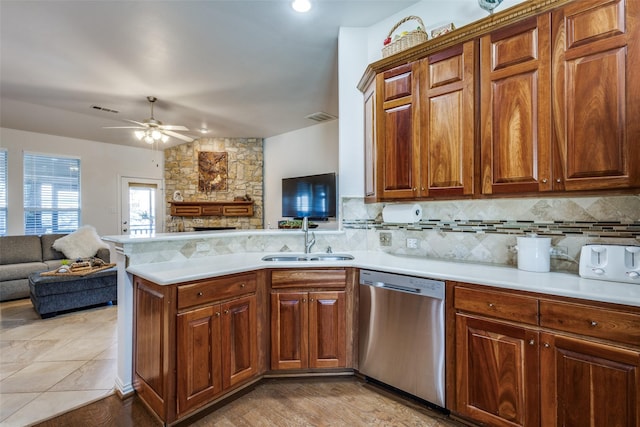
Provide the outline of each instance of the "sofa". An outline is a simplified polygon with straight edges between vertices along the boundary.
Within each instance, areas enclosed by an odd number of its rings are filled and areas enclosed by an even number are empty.
[[[67,234],[47,234],[40,236],[27,235],[21,236],[0,236],[0,301],[6,301],[15,299],[26,298],[30,296],[29,277],[32,273],[53,270],[59,267],[63,259],[67,259],[63,253],[54,249],[53,242]],[[108,263],[110,262],[110,253],[108,248],[102,248],[97,251],[96,256]]]

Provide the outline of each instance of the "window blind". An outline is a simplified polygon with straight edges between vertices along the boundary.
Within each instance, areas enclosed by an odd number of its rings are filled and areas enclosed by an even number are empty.
[[[24,153],[24,212],[25,234],[37,235],[55,233],[69,233],[75,231],[79,227],[80,213],[80,159],[67,157],[55,157],[44,155]]]
[[[7,202],[7,149],[3,150],[0,150],[0,236],[3,236],[7,234],[7,209],[8,211]]]

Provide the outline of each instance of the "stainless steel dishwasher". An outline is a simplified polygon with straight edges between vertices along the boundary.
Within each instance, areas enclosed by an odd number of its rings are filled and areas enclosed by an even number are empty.
[[[368,377],[418,397],[443,408],[445,407],[445,343],[444,318],[445,284],[441,281],[361,269],[359,284],[359,372]]]

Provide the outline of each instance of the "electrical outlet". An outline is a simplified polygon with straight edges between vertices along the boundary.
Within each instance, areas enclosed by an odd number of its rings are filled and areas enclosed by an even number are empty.
[[[388,232],[380,232],[379,237],[380,246],[391,246],[392,242],[392,234]]]
[[[406,240],[406,244],[407,248],[413,249],[417,249],[418,247],[418,239],[416,238],[407,238]]]
[[[550,252],[551,258],[566,259],[568,258],[568,248],[564,246],[553,246]]]

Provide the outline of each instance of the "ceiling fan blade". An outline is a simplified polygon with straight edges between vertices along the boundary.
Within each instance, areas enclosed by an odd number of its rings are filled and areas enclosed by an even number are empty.
[[[163,125],[159,126],[162,130],[173,131],[189,131],[189,129],[187,127],[179,125]]]
[[[191,142],[195,139],[188,136],[183,135],[172,131],[167,130],[163,130],[164,133],[172,137],[182,140],[186,142]]]
[[[122,119],[125,121],[135,124],[144,128],[145,128],[149,127],[147,123],[140,122],[128,119]]]
[[[145,127],[137,126],[113,126],[109,127],[103,127],[103,129],[146,129]]]

